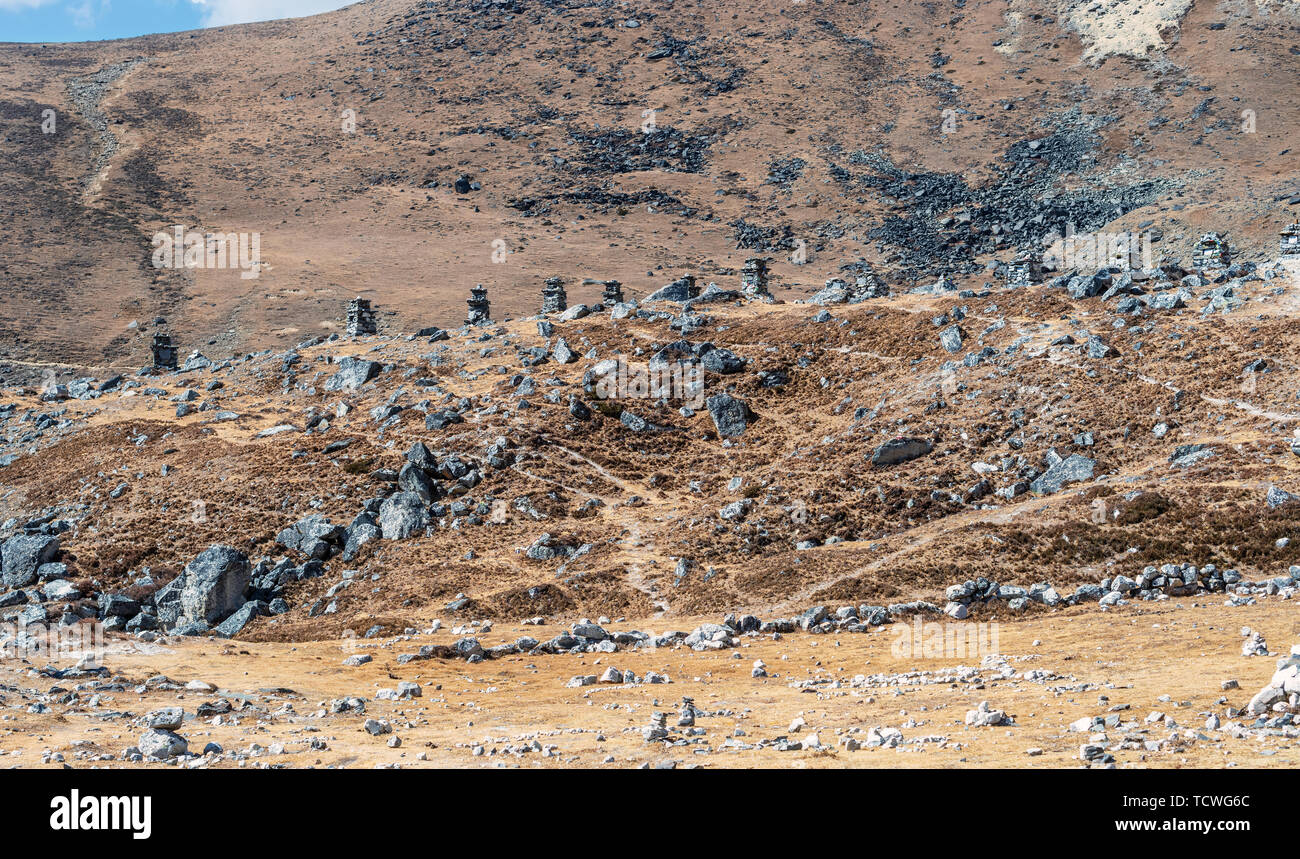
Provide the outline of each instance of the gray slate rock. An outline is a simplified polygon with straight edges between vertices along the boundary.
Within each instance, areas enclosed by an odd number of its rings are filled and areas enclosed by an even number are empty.
[[[1076,453],[1068,457],[1055,462],[1041,475],[1029,484],[1033,492],[1041,494],[1053,494],[1067,484],[1092,478],[1096,461]]]
[[[45,535],[21,535],[9,538],[0,549],[0,567],[3,571],[3,582],[9,588],[25,587],[37,580],[37,571],[44,564],[52,561],[59,551],[60,545],[56,537]]]
[[[707,398],[706,404],[718,435],[725,438],[737,437],[743,434],[753,416],[746,402],[724,393]]]
[[[203,552],[185,568],[180,596],[181,616],[190,623],[201,622],[209,626],[226,618],[245,602],[245,595],[251,579],[251,570],[247,556],[232,547],[221,545],[214,545]]]
[[[376,362],[350,357],[345,357],[338,362],[339,370],[324,383],[324,390],[329,391],[356,390],[379,374],[382,366]]]
[[[419,495],[409,492],[398,492],[383,501],[379,513],[379,526],[384,539],[393,540],[405,539],[423,531],[430,521],[428,511]]]
[[[137,746],[144,757],[149,760],[160,761],[171,759],[188,752],[188,743],[184,738],[170,731],[162,730],[151,730],[141,736]]]
[[[887,466],[903,463],[929,453],[932,449],[932,443],[928,440],[916,438],[895,438],[883,443],[875,448],[871,457],[872,466]]]

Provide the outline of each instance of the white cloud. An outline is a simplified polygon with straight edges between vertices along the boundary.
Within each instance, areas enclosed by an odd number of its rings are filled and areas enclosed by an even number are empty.
[[[90,0],[86,0],[78,6],[69,6],[65,9],[72,17],[74,25],[79,28],[87,29],[93,26],[95,21],[94,11]]]
[[[0,0],[0,10],[7,11],[17,11],[25,9],[32,9],[53,3],[56,0]]]
[[[341,8],[355,0],[190,0],[203,8],[203,26],[214,26],[312,15]],[[46,2],[46,0],[0,0],[0,6],[12,2]]]

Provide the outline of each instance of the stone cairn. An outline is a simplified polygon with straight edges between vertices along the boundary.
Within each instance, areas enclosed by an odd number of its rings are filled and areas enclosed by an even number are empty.
[[[602,304],[607,307],[611,307],[617,304],[624,303],[625,300],[621,282],[617,280],[608,280],[603,283]]]
[[[688,300],[700,296],[700,288],[696,282],[695,276],[690,274],[686,274],[673,283],[683,287]]]
[[[1300,222],[1293,222],[1281,231],[1280,238],[1280,254],[1285,257],[1289,257],[1300,256]]]
[[[490,305],[486,289],[481,283],[471,289],[471,296],[467,301],[468,310],[466,324],[471,325],[485,325],[491,323],[490,310]]]
[[[152,363],[155,368],[171,370],[177,369],[177,350],[173,344],[169,335],[164,333],[155,333],[151,345]]]
[[[561,313],[567,309],[567,295],[561,277],[553,276],[547,279],[542,290],[542,314]]]
[[[1203,235],[1194,248],[1193,256],[1194,266],[1198,268],[1220,268],[1228,266],[1230,261],[1230,252],[1228,243],[1216,232],[1208,232]]]
[[[348,336],[372,335],[377,333],[377,327],[373,310],[370,301],[362,298],[355,298],[349,302],[347,310],[347,319],[346,328]]]
[[[1012,262],[1007,265],[1005,282],[1008,287],[1020,287],[1029,286],[1041,282],[1042,278],[1042,269],[1041,258],[1031,251],[1023,251]]]
[[[742,292],[747,299],[769,301],[774,298],[768,286],[768,258],[752,257],[746,259],[741,271],[741,282]]]
[[[856,277],[854,286],[851,291],[850,298],[850,303],[857,303],[868,299],[885,297],[889,296],[889,289],[880,279],[870,264],[862,260],[859,265],[859,273]]]

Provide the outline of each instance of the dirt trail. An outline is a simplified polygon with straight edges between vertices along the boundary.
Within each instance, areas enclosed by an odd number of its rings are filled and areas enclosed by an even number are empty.
[[[124,77],[137,66],[148,61],[148,57],[137,57],[104,67],[91,75],[70,79],[68,86],[69,95],[74,105],[96,131],[100,144],[100,150],[83,183],[83,198],[88,202],[93,202],[111,166],[113,157],[120,149],[120,143],[109,127],[108,117],[101,108],[113,85]]]
[[[657,609],[656,619],[671,610],[670,604],[659,592],[657,587],[647,579],[644,568],[652,561],[661,560],[656,556],[654,540],[650,537],[648,545],[643,539],[655,529],[647,524],[641,513],[648,508],[628,506],[625,502],[633,495],[646,492],[644,488],[618,477],[585,455],[548,439],[548,447],[559,450],[589,467],[611,484],[619,487],[624,493],[622,498],[584,492],[598,498],[609,508],[619,505],[620,523],[628,535],[620,541],[620,550],[624,558],[623,563],[630,584],[637,590],[644,594]]]

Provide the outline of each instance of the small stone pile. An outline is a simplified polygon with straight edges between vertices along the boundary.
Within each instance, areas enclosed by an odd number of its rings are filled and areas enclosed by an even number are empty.
[[[1014,718],[1010,716],[1003,711],[991,708],[987,701],[981,701],[977,708],[967,712],[965,719],[965,724],[974,727],[986,727],[1011,726],[1015,724]]]
[[[188,753],[188,744],[186,740],[174,732],[182,726],[185,711],[177,706],[148,712],[144,720],[147,730],[139,739],[137,746],[142,759],[156,761],[166,761]]]

